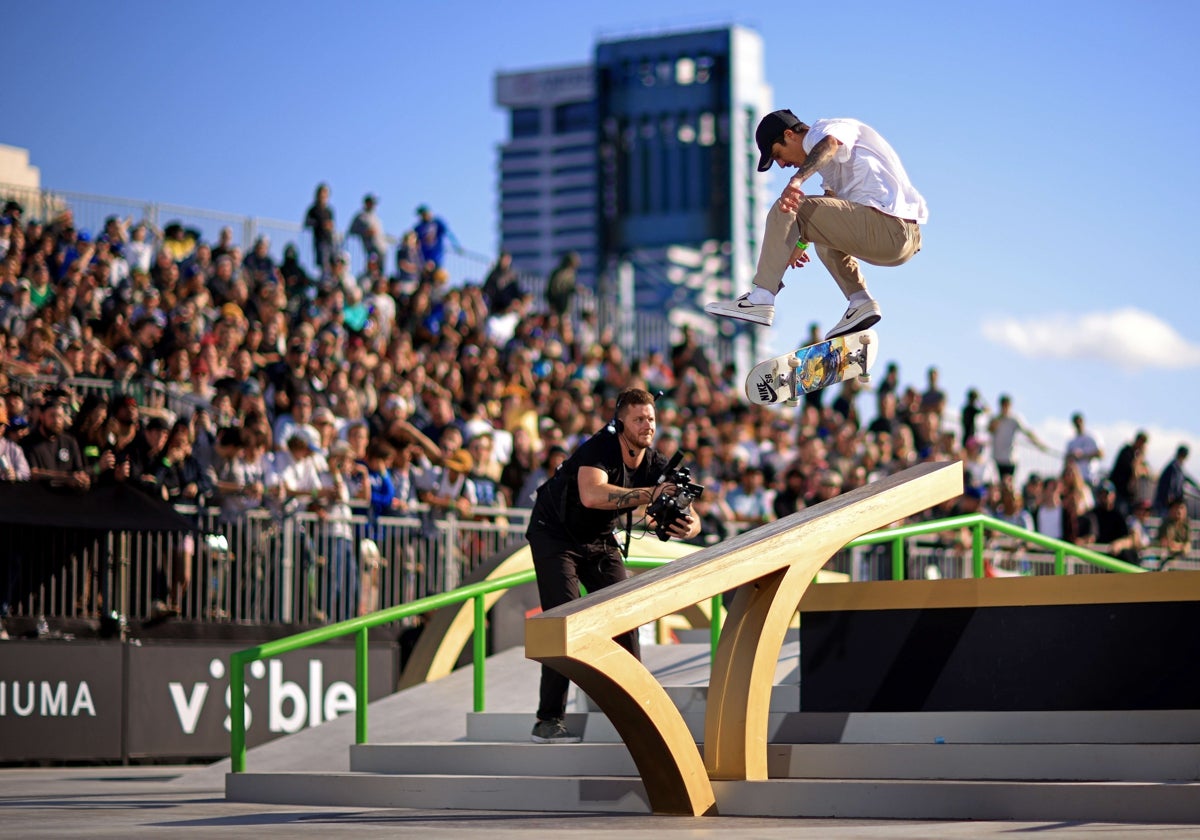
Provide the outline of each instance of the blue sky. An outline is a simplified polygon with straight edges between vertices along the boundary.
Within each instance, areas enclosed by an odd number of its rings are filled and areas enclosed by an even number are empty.
[[[611,0],[602,4],[442,2],[233,2],[96,4],[50,0],[5,9],[7,83],[0,87],[0,143],[27,148],[47,187],[299,221],[318,181],[330,182],[339,221],[345,225],[365,191],[381,194],[380,215],[393,234],[411,224],[413,207],[427,201],[474,251],[491,252],[497,241],[496,149],[507,128],[491,97],[494,72],[586,62],[597,37],[736,22],[761,32],[776,103],[807,119],[850,115],[874,125],[896,147],[932,211],[921,254],[903,268],[868,269],[868,281],[885,312],[879,328],[883,359],[898,361],[904,382],[923,385],[925,368],[936,364],[955,410],[968,387],[977,387],[992,407],[1002,391],[1049,444],[1062,446],[1070,413],[1080,409],[1105,440],[1108,461],[1139,426],[1151,433],[1151,466],[1159,470],[1181,440],[1200,452],[1200,328],[1196,322],[1198,272],[1191,254],[1199,195],[1200,61],[1195,44],[1200,4],[1189,2],[878,2],[826,5]],[[817,264],[790,274],[770,339],[780,351],[804,335],[809,321],[830,322],[843,306],[832,281]]]

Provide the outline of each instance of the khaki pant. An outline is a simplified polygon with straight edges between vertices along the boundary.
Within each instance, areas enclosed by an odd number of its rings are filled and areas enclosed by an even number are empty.
[[[814,244],[817,256],[834,278],[846,298],[857,292],[866,290],[865,280],[859,267],[859,260],[875,265],[893,266],[905,263],[921,249],[921,232],[917,223],[891,216],[868,206],[829,196],[804,196],[796,213],[784,213],[775,203],[768,214],[754,284],[778,294],[793,248],[799,238]]]

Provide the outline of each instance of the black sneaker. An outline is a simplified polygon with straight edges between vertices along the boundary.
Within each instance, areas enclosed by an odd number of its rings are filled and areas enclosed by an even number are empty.
[[[552,744],[563,743],[577,743],[581,741],[581,736],[571,733],[566,727],[562,719],[539,720],[532,729],[531,740],[536,743],[548,743]]]

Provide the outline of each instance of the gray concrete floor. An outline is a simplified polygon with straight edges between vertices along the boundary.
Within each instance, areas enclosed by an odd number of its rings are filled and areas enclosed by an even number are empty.
[[[440,838],[485,837],[489,840],[522,840],[541,835],[578,840],[659,836],[661,840],[720,837],[769,839],[914,838],[940,840],[951,838],[1152,838],[1166,840],[1200,837],[1200,826],[1067,823],[972,822],[634,816],[611,815],[280,806],[227,802],[223,796],[228,760],[210,766],[30,768],[0,768],[0,836],[22,840],[82,838],[268,840],[272,838]],[[463,739],[471,696],[471,671],[465,668],[441,680],[372,703],[370,711],[371,743]],[[247,762],[250,770],[348,769],[348,745],[354,741],[352,715],[251,749]],[[525,659],[518,650],[490,658],[486,678],[489,711],[532,711],[536,693],[537,664]],[[708,661],[702,646],[646,651],[646,662],[661,680],[678,685],[707,683]],[[777,682],[795,682],[793,644],[788,644],[781,659]]]
[[[662,840],[723,837],[766,840],[834,838],[919,838],[926,840],[1038,837],[1179,840],[1200,836],[1199,826],[1080,823],[960,822],[656,817],[582,814],[334,808],[256,805],[225,802],[222,787],[210,784],[211,775],[189,768],[108,767],[102,768],[0,769],[0,834],[23,840],[83,838],[202,840],[266,840],[270,838],[437,838],[486,837],[490,840],[521,840],[540,835],[579,840],[659,836]]]

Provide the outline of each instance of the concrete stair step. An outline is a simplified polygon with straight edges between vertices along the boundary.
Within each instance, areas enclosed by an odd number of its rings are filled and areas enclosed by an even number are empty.
[[[921,819],[1200,823],[1200,787],[1199,783],[892,780],[833,779],[821,780],[781,779],[755,782],[714,781],[718,813],[725,816],[815,817],[873,819]],[[643,785],[637,777],[601,776],[388,775],[349,773],[247,773],[228,776],[227,797],[230,801],[351,807],[476,809],[510,811],[650,813]]]
[[[843,713],[771,711],[768,716],[768,743],[857,743],[878,744],[901,743],[924,744],[944,743],[1047,744],[1200,744],[1200,710],[1147,711]],[[527,743],[535,717],[529,712],[468,712],[467,741]],[[582,736],[584,743],[613,743],[621,740],[604,713],[596,712],[568,712],[565,719],[569,729]],[[694,703],[682,715],[693,737],[699,742],[704,738],[704,705]]]
[[[715,781],[713,785],[719,812],[725,816],[761,816],[827,818],[945,820],[999,820],[1098,823],[1114,822],[1193,823],[1200,821],[1200,783],[1121,782],[838,780],[802,780],[786,779],[761,782]]]
[[[676,707],[683,713],[698,712],[703,715],[707,704],[708,685],[663,685],[663,689]],[[772,687],[769,712],[800,712],[800,692],[798,683],[777,684]],[[597,713],[601,709],[592,699],[582,692],[578,692],[576,703],[580,711]]]
[[[1200,746],[1177,744],[772,744],[768,745],[768,775],[773,779],[818,779],[975,780],[1182,782],[1200,781]],[[619,743],[589,743],[558,745],[459,742],[414,744],[369,744],[350,747],[350,768],[355,772],[401,775],[417,774],[522,776],[535,767],[541,776],[635,776],[638,772],[626,747]]]
[[[324,805],[342,807],[361,807],[522,811],[651,813],[641,778],[633,776],[517,776],[424,774],[420,775],[394,775],[359,773],[248,772],[227,775],[226,800],[270,804]]]

